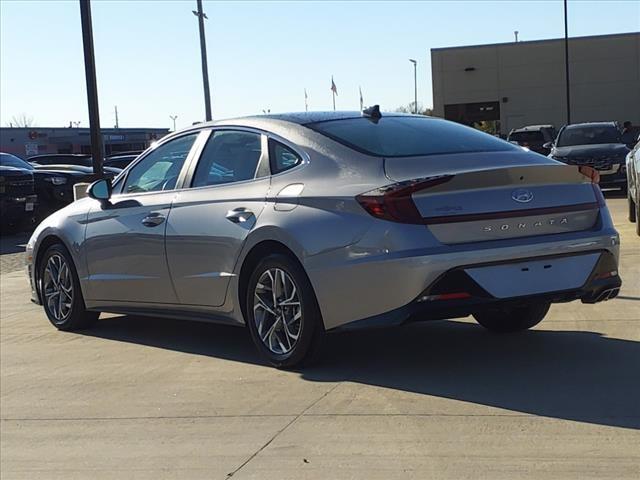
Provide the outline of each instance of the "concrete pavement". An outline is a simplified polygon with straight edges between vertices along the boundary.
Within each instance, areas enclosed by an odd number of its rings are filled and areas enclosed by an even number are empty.
[[[554,306],[546,320],[531,332],[509,336],[490,335],[471,320],[423,323],[391,330],[329,335],[324,362],[303,372],[282,372],[263,365],[243,328],[124,316],[104,316],[95,329],[81,334],[58,332],[49,324],[40,308],[29,303],[27,283],[22,271],[1,274],[0,347],[0,476],[4,479],[140,478],[265,479],[439,479],[640,478],[640,239],[626,220],[625,199],[608,199],[622,237],[621,273],[625,282],[619,299],[597,305],[567,304]]]

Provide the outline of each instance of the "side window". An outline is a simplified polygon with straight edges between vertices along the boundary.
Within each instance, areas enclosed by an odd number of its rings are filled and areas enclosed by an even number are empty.
[[[280,173],[293,167],[301,163],[301,158],[292,150],[288,147],[270,138],[269,143],[269,155],[272,174]]]
[[[199,133],[199,132],[178,138],[158,147],[132,168],[127,177],[123,188],[122,193],[147,192],[169,190],[174,188],[183,165]]]
[[[261,156],[261,135],[256,133],[227,130],[213,131],[202,153],[196,168],[193,180],[192,187],[199,187],[223,184],[252,179],[255,177],[257,165]]]

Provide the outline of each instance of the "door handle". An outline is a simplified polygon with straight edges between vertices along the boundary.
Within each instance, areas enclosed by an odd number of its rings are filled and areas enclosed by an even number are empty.
[[[153,227],[157,226],[161,224],[165,221],[166,217],[160,213],[154,212],[143,218],[141,222],[144,226],[149,227]]]
[[[231,210],[229,210],[226,215],[226,218],[230,221],[234,223],[242,223],[247,221],[254,215],[253,212],[245,208],[241,207],[242,208],[238,208]]]

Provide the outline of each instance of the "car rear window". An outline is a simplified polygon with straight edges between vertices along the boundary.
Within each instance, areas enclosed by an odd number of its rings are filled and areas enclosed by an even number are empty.
[[[401,157],[456,153],[519,150],[519,147],[472,128],[437,118],[416,116],[384,116],[376,121],[366,117],[324,121],[305,125],[310,128],[349,147],[366,154],[385,157]]]

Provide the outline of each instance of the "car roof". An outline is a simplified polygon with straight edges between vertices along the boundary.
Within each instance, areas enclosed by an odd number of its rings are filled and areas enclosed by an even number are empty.
[[[213,126],[221,126],[234,125],[238,126],[255,124],[257,122],[263,125],[267,124],[271,121],[278,123],[285,122],[304,126],[310,124],[319,122],[360,118],[364,118],[361,111],[316,111],[312,112],[295,112],[276,114],[254,115],[206,122],[196,123],[181,132],[185,132],[190,130]],[[408,114],[397,112],[382,112],[382,117],[412,117],[431,118],[427,116]]]
[[[511,133],[515,133],[529,131],[536,131],[544,129],[555,129],[554,125],[548,124],[544,125],[534,125],[526,126],[518,128],[514,128],[511,132]]]
[[[565,129],[579,128],[586,127],[604,127],[602,126],[616,127],[617,129],[617,123],[612,121],[608,121],[610,122],[592,122],[576,123],[568,125],[565,126]]]

